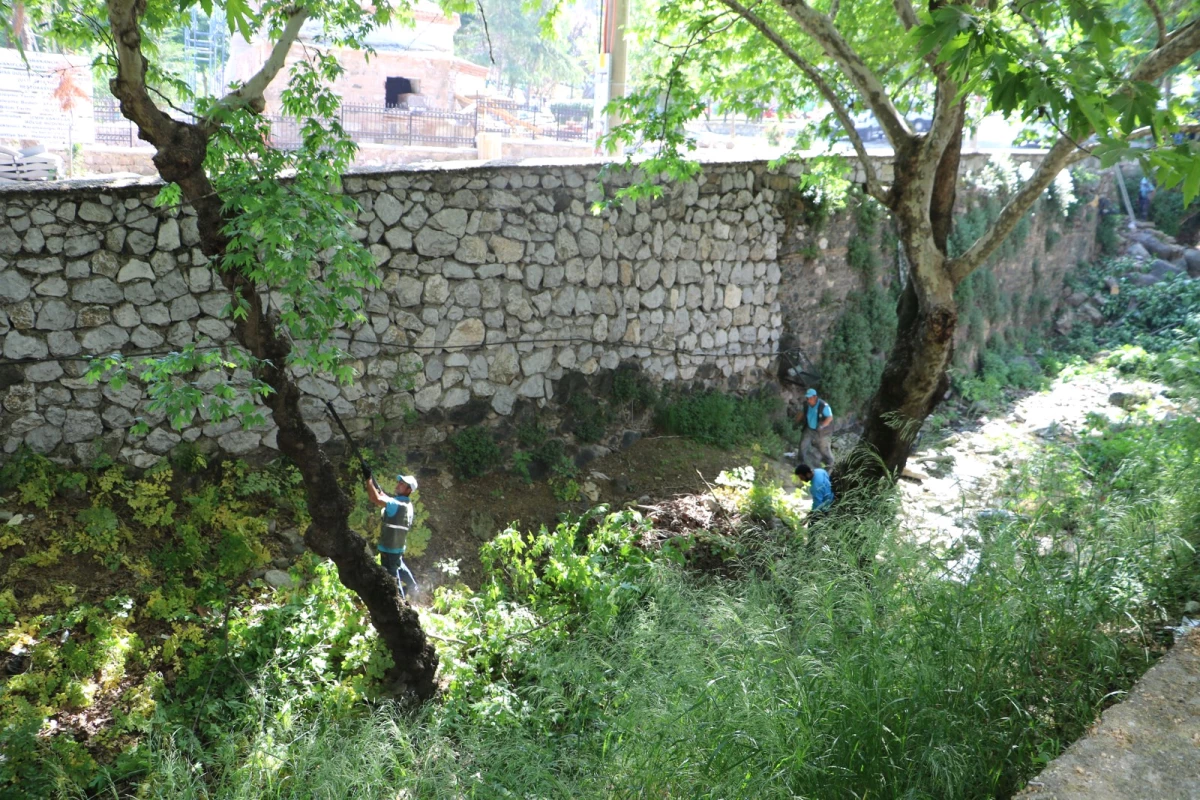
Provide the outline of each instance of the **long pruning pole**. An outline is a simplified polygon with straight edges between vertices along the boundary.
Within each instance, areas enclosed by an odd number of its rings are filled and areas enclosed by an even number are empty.
[[[372,470],[362,457],[360,452],[340,417],[329,400],[324,402],[328,410],[334,420],[341,431],[346,441],[348,447],[354,454],[359,463],[362,475],[365,480],[374,481]]]

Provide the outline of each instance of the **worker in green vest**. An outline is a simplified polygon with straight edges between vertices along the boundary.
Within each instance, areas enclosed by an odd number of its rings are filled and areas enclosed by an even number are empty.
[[[418,488],[417,480],[413,475],[397,475],[397,482],[393,495],[388,495],[382,491],[372,476],[366,483],[368,496],[373,504],[381,508],[381,530],[377,545],[383,566],[397,581],[402,598],[407,598],[406,583],[414,596],[418,589],[415,579],[403,559],[407,536],[414,519],[414,510],[410,495]]]

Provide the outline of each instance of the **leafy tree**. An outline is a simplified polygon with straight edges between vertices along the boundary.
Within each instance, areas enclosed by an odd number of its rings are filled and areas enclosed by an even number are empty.
[[[572,49],[572,38],[563,27],[559,3],[548,6],[538,0],[484,0],[478,6],[461,14],[461,27],[455,35],[456,50],[466,58],[483,65],[494,65],[494,73],[500,86],[510,89],[524,88],[531,94],[547,95],[557,83],[578,84],[584,79],[585,72],[579,53]],[[580,21],[576,18],[573,30],[577,29]]]
[[[898,332],[871,404],[853,463],[863,467],[834,476],[841,488],[903,469],[919,426],[945,394],[958,314],[954,290],[999,248],[1062,169],[1092,154],[1107,164],[1135,155],[1156,171],[1160,187],[1181,184],[1189,199],[1200,191],[1200,160],[1192,143],[1173,144],[1169,134],[1180,128],[1178,103],[1164,98],[1160,83],[1174,72],[1195,68],[1200,42],[1200,5],[1193,1],[1163,8],[1154,0],[1066,0],[1059,2],[934,0],[920,9],[909,0],[770,0],[749,4],[739,0],[662,0],[656,39],[664,44],[657,69],[649,70],[645,83],[617,105],[630,121],[606,138],[609,146],[640,146],[644,181],[617,192],[618,199],[652,197],[662,193],[662,180],[691,178],[700,168],[687,157],[694,146],[682,124],[701,115],[712,97],[746,112],[772,104],[784,111],[820,104],[830,112],[795,144],[798,151],[820,136],[832,143],[848,137],[861,177],[861,188],[891,213],[910,268],[906,288],[897,303]],[[969,103],[1055,132],[1048,152],[1029,178],[1012,193],[994,225],[959,254],[948,250],[961,150]],[[852,118],[869,111],[894,149],[893,179],[887,180],[867,153]],[[830,161],[845,165],[839,156],[817,159],[812,173],[829,174]],[[817,193],[823,188],[811,173],[801,187]],[[910,119],[932,118],[928,131],[919,132]]]
[[[335,468],[300,413],[296,372],[327,374],[346,384],[356,377],[334,335],[341,325],[354,331],[366,321],[360,309],[362,293],[380,285],[372,255],[352,234],[356,205],[340,191],[340,176],[351,162],[356,148],[338,123],[338,99],[329,88],[341,69],[333,55],[309,44],[289,70],[281,111],[299,121],[302,143],[288,153],[270,147],[270,125],[263,119],[264,91],[279,75],[304,23],[315,20],[329,45],[361,47],[366,33],[393,15],[386,2],[366,8],[354,0],[248,3],[244,0],[199,0],[206,14],[223,9],[230,28],[249,38],[262,32],[274,43],[260,71],[222,97],[194,97],[195,114],[167,114],[168,96],[190,96],[189,87],[155,61],[149,41],[163,41],[183,24],[196,0],[90,0],[69,4],[43,0],[26,7],[47,22],[54,38],[67,47],[97,51],[98,67],[110,71],[110,87],[124,114],[156,149],[153,161],[166,184],[158,201],[165,204],[189,203],[198,216],[200,244],[228,292],[236,342],[195,341],[166,356],[128,362],[116,354],[93,366],[91,373],[120,383],[135,376],[147,384],[152,406],[179,428],[199,418],[216,421],[237,416],[250,423],[262,420],[264,404],[278,427],[278,446],[300,469],[312,522],[304,537],[309,547],[337,564],[341,581],[362,599],[394,663],[390,676],[396,689],[424,698],[434,694],[437,657],[413,608],[401,600],[395,581],[378,564],[366,541],[348,527],[351,502],[339,485]],[[210,372],[205,383],[195,381],[198,372]]]

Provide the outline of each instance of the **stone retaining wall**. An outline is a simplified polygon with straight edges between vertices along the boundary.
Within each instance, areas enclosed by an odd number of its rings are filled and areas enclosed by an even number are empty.
[[[305,408],[322,442],[333,435],[320,402],[330,399],[359,431],[375,420],[401,425],[408,409],[446,414],[470,405],[471,416],[510,414],[519,401],[543,405],[565,373],[593,374],[632,359],[658,380],[690,381],[707,365],[716,384],[758,379],[769,365],[779,334],[777,247],[784,225],[777,199],[794,181],[759,164],[713,165],[702,179],[672,188],[669,199],[646,208],[591,215],[600,165],[411,170],[349,176],[344,186],[360,202],[359,230],[379,264],[384,285],[363,300],[369,321],[346,336],[363,380],[348,388],[305,374],[299,384],[312,398]],[[180,434],[153,413],[136,385],[120,391],[86,382],[87,355],[162,351],[205,338],[224,342],[232,329],[220,316],[227,300],[199,250],[196,221],[190,210],[163,215],[150,204],[157,187],[137,184],[127,187],[23,188],[0,191],[0,333],[3,337],[1,443],[10,454],[23,442],[38,451],[72,459],[87,459],[99,444],[133,464],[148,463],[182,440],[213,439],[228,453],[242,454],[273,445],[273,430],[243,431],[233,422],[194,425]],[[127,430],[139,416],[152,425],[148,436],[134,436]]]
[[[354,431],[422,428],[425,445],[444,438],[447,425],[506,417],[520,405],[547,406],[565,375],[595,376],[632,361],[656,382],[735,388],[763,383],[772,367],[785,319],[779,296],[784,283],[793,316],[830,291],[849,292],[843,255],[826,251],[802,263],[782,257],[785,236],[805,237],[793,213],[797,165],[773,172],[765,162],[708,164],[699,179],[671,186],[661,201],[592,215],[589,208],[600,196],[598,161],[549,165],[459,165],[349,175],[344,187],[361,205],[357,229],[378,262],[383,286],[363,299],[368,321],[343,337],[361,380],[346,388],[314,375],[298,375],[306,415],[323,443],[333,436],[322,402],[330,399]],[[147,465],[181,441],[198,441],[238,456],[274,446],[274,428],[243,431],[236,422],[203,423],[177,433],[149,409],[139,386],[115,389],[86,382],[87,358],[119,350],[127,354],[160,352],[203,339],[225,342],[232,328],[220,317],[228,300],[199,249],[196,220],[190,209],[164,213],[151,205],[157,186],[145,180],[124,185],[85,184],[0,189],[0,400],[0,443],[8,454],[22,445],[65,459],[87,460],[101,448],[135,465]],[[815,338],[840,314],[836,303],[806,314]],[[150,434],[136,437],[128,430],[138,417],[151,424]]]

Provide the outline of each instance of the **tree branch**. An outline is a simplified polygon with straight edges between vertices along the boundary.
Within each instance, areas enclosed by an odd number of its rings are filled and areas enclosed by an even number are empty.
[[[1130,75],[1130,80],[1153,83],[1169,70],[1177,65],[1200,49],[1200,19],[1194,19],[1168,36],[1165,44],[1151,52]]]
[[[842,36],[830,19],[813,8],[803,0],[779,0],[780,5],[797,23],[804,32],[811,38],[835,61],[869,106],[897,152],[905,148],[914,139],[914,135],[907,123],[897,110],[880,79]]]
[[[923,153],[919,170],[924,172],[925,165],[930,164],[936,168],[947,145],[962,128],[965,117],[965,100],[958,100],[959,85],[943,70],[938,72],[934,112],[929,131],[923,143]]]
[[[810,80],[829,104],[847,134],[859,160],[864,166],[867,193],[885,205],[890,207],[890,195],[879,182],[875,168],[868,155],[864,144],[845,106],[818,69],[803,57],[797,51],[760,17],[737,0],[718,0],[725,6],[736,13],[755,28],[800,69],[803,74]]]
[[[297,7],[290,12],[283,30],[259,71],[252,76],[239,88],[227,94],[216,104],[206,120],[206,125],[211,126],[214,113],[220,110],[231,110],[242,107],[248,107],[256,113],[262,113],[265,108],[265,91],[283,67],[292,45],[298,38],[302,26],[311,14],[306,7]]]
[[[956,286],[967,277],[996,251],[1061,170],[1087,157],[1087,153],[1078,150],[1073,142],[1065,137],[1060,137],[1043,159],[1031,177],[1009,201],[1002,210],[995,224],[962,255],[949,261],[947,267],[953,282]]]
[[[1167,42],[1167,31],[1165,19],[1163,13],[1156,0],[1144,0],[1146,4],[1153,16],[1158,34],[1157,46],[1161,48]]]
[[[1133,131],[1125,137],[1126,141],[1145,138],[1153,134],[1154,130],[1149,126],[1144,126]],[[1172,131],[1172,133],[1200,133],[1200,124],[1189,124],[1179,126]]]
[[[893,5],[899,19],[906,30],[911,30],[920,25],[920,23],[913,6],[910,0],[893,0]]]
[[[137,0],[108,0],[107,6],[113,46],[117,60],[116,75],[110,82],[110,89],[119,102],[125,115],[136,124],[147,141],[166,141],[177,122],[159,109],[150,96],[146,80],[148,65],[141,48],[141,34],[138,22]]]
[[[953,282],[957,285],[992,255],[1061,170],[1087,157],[1089,153],[1080,149],[1071,137],[1060,135],[1033,175],[1005,206],[994,226],[964,253],[947,264]],[[1200,18],[1190,22],[1169,36],[1165,44],[1150,52],[1130,74],[1129,81],[1154,82],[1166,72],[1200,50]],[[1132,133],[1140,135],[1149,134],[1149,129],[1138,129]]]
[[[1010,10],[1025,22],[1033,32],[1037,40],[1042,47],[1048,49],[1048,44],[1044,34],[1031,17],[1022,9],[1016,1],[1009,4]]]

